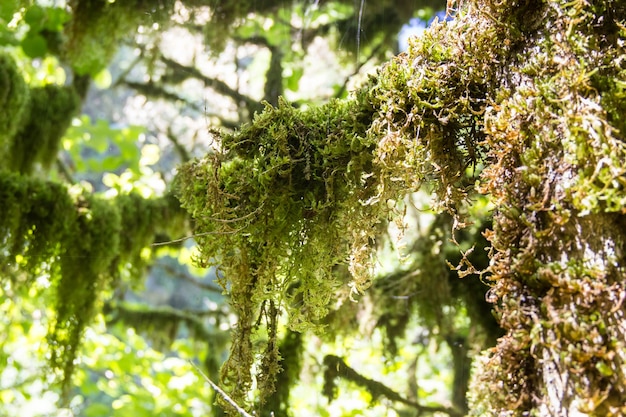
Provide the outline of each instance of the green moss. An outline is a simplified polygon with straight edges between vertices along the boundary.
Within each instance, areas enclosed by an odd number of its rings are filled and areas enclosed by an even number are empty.
[[[32,172],[35,162],[40,162],[44,168],[48,168],[56,158],[60,141],[80,105],[80,99],[72,88],[53,85],[31,89],[27,113],[17,133],[13,138],[9,152],[10,156],[8,163],[10,169],[26,174]]]
[[[604,343],[622,339],[618,324],[612,328],[605,323],[623,321],[610,306],[612,291],[624,281],[622,268],[624,248],[623,223],[625,160],[623,109],[624,79],[623,24],[626,8],[617,2],[475,1],[470,2],[452,21],[436,25],[412,43],[409,52],[392,60],[349,100],[299,112],[285,104],[268,109],[238,133],[221,138],[222,151],[181,169],[181,200],[197,220],[202,265],[218,264],[223,270],[223,283],[240,318],[230,359],[223,371],[223,379],[241,401],[250,387],[253,356],[251,338],[257,336],[264,318],[270,347],[275,341],[269,302],[287,310],[293,330],[317,324],[328,311],[328,303],[350,285],[354,296],[369,285],[371,257],[377,235],[376,227],[396,214],[395,203],[426,182],[434,188],[436,208],[450,212],[454,229],[463,225],[465,210],[475,189],[467,168],[484,163],[478,191],[491,197],[494,207],[493,230],[486,232],[491,247],[488,272],[493,285],[489,300],[498,301],[497,313],[505,334],[486,360],[474,389],[475,407],[493,415],[547,414],[564,405],[555,403],[548,384],[556,367],[577,365],[561,394],[568,397],[568,409],[601,414],[626,401],[623,382],[615,371],[622,361],[622,342]],[[333,272],[336,265],[348,263],[352,282]],[[587,320],[596,311],[607,317]],[[610,402],[600,398],[609,391]],[[431,285],[433,294],[442,289]]]
[[[55,318],[48,336],[50,346],[52,347],[51,364],[55,368],[63,371],[63,391],[68,392],[75,363],[76,354],[80,346],[83,332],[94,316],[102,290],[108,287],[110,276],[109,266],[119,250],[119,242],[121,230],[121,220],[119,212],[108,201],[93,197],[86,199],[79,199],[76,204],[77,208],[72,226],[61,245],[59,256],[60,271],[55,284],[56,295]]]
[[[82,194],[73,197],[64,186],[4,171],[0,175],[0,231],[3,237],[0,241],[1,262],[20,268],[29,279],[39,277],[45,271],[55,292],[55,314],[51,320],[48,338],[51,349],[50,365],[62,373],[61,381],[66,394],[71,386],[71,377],[83,332],[100,306],[103,290],[111,288],[120,277],[122,272],[136,276],[141,274],[141,251],[155,240],[157,234],[180,233],[180,227],[184,227],[185,215],[178,207],[177,200],[170,196],[156,199],[143,199],[135,195],[127,195],[111,200],[97,196]],[[14,284],[28,285],[28,281]],[[133,263],[132,269],[127,263]]]
[[[12,139],[19,127],[27,107],[29,96],[29,90],[12,57],[4,53],[0,53],[0,106],[3,110],[0,116],[0,156],[3,160],[10,159],[7,154]]]
[[[622,415],[625,397],[624,382],[611,371],[621,360],[606,361],[607,355],[616,359],[623,348],[622,342],[607,344],[607,340],[621,339],[619,325],[605,326],[607,321],[619,320],[608,306],[615,283],[625,280],[620,268],[625,239],[621,228],[625,195],[623,190],[624,128],[619,99],[623,70],[614,64],[626,59],[620,39],[620,23],[626,16],[626,9],[615,2],[559,2],[545,4],[534,12],[545,16],[543,23],[525,29],[525,43],[517,48],[515,62],[523,62],[524,66],[510,65],[505,70],[506,78],[517,83],[502,83],[498,98],[485,117],[486,142],[493,162],[483,174],[485,191],[491,193],[497,204],[491,241],[493,248],[490,268],[494,285],[490,296],[499,301],[498,314],[507,334],[481,366],[473,393],[475,399],[476,415],[500,415],[504,409],[516,416],[526,409],[538,414],[583,412],[593,415]],[[549,382],[566,365],[569,379],[556,392]],[[506,1],[498,6],[506,9],[520,9],[511,13],[525,14],[524,7]],[[603,316],[602,320],[589,319],[594,313]]]
[[[73,20],[65,27],[65,33],[68,39],[65,49],[65,57],[71,64],[73,69],[80,75],[88,74],[93,76],[106,67],[115,53],[123,38],[132,34],[142,24],[150,25],[163,21],[171,12],[175,2],[171,0],[149,1],[142,0],[122,1],[92,0],[72,0],[69,4],[73,12]]]
[[[65,236],[69,229],[72,221],[67,215],[74,212],[74,205],[64,186],[27,178],[15,174],[4,172],[0,176],[0,209],[3,215],[0,221],[0,230],[2,234],[2,246],[7,252],[3,253],[7,262],[14,263],[16,255],[21,255],[25,268],[34,274],[38,271],[41,265],[50,261],[58,253],[60,240]]]

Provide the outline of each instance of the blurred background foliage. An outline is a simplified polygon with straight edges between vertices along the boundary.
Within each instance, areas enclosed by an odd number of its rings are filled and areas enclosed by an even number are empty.
[[[446,4],[438,0],[332,1],[227,1],[3,0],[0,6],[0,102],[5,112],[0,152],[7,170],[18,171],[33,178],[65,184],[70,195],[96,195],[104,201],[134,201],[132,208],[142,217],[139,200],[168,196],[178,165],[212,151],[216,145],[212,129],[235,130],[263,108],[263,101],[276,105],[279,95],[301,108],[343,97],[375,67],[399,52],[409,33],[418,33]],[[194,361],[215,382],[229,349],[229,331],[236,320],[220,287],[215,283],[216,271],[194,267],[193,227],[179,221],[174,229],[137,239],[132,234],[120,250],[136,251],[116,264],[113,284],[102,287],[87,325],[79,329],[82,342],[71,359],[74,371],[69,375],[49,365],[56,340],[53,336],[59,302],[49,258],[34,262],[15,252],[0,238],[3,259],[0,302],[0,416],[220,416],[223,411],[214,405],[215,394],[188,361]],[[405,200],[407,226],[402,234],[394,225],[382,231],[377,277],[371,290],[357,303],[343,303],[328,316],[326,334],[285,334],[281,347],[283,373],[274,396],[258,412],[264,416],[357,416],[464,415],[472,354],[492,344],[499,333],[484,296],[486,288],[476,275],[460,278],[451,265],[462,264],[462,249],[478,269],[488,266],[482,232],[489,224],[489,201],[473,205],[473,226],[451,236],[451,218],[429,211],[429,196],[423,192]],[[52,136],[45,143],[4,140],[17,133],[22,116],[32,121],[27,133]],[[61,107],[54,99],[26,100],[44,90],[72,92]],[[93,253],[71,260],[78,269],[93,262]],[[16,142],[26,163],[14,160]],[[10,89],[23,84],[22,96]]]

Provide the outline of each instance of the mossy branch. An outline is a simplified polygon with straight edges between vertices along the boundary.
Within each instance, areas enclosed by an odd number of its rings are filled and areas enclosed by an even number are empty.
[[[465,414],[453,408],[441,406],[425,406],[405,398],[387,386],[380,382],[363,376],[346,364],[342,358],[332,355],[327,355],[324,359],[325,372],[324,377],[325,382],[324,387],[324,392],[330,401],[334,398],[335,386],[335,379],[340,378],[353,382],[366,389],[368,393],[372,396],[372,401],[375,401],[381,397],[413,407],[419,413],[426,412],[433,413],[438,412],[447,414],[452,417],[461,417]]]
[[[147,200],[137,195],[121,195],[114,199],[107,199],[94,195],[72,192],[62,185],[4,171],[0,176],[0,232],[4,238],[0,242],[3,262],[17,266],[33,278],[40,275],[43,267],[48,272],[55,294],[55,315],[52,319],[48,337],[51,348],[51,366],[63,372],[63,387],[68,388],[83,330],[97,310],[101,292],[119,279],[121,270],[130,268],[130,276],[139,277],[146,262],[140,252],[148,247],[159,233],[172,234],[184,229],[187,215],[178,207],[178,201],[169,196]]]

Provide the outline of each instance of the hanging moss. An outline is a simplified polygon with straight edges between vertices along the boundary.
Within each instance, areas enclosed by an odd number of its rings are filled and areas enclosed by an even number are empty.
[[[48,168],[57,156],[60,141],[62,137],[80,106],[80,99],[72,88],[53,85],[45,86],[31,89],[27,113],[17,133],[12,140],[7,164],[10,169],[26,174],[32,172],[35,162],[40,162],[44,168]]]
[[[408,65],[408,56],[403,56],[389,64],[350,100],[299,112],[283,102],[276,108],[269,107],[249,125],[237,133],[222,138],[223,151],[181,169],[182,201],[197,220],[199,242],[204,257],[200,262],[205,265],[215,264],[224,270],[224,287],[229,290],[240,321],[231,356],[224,369],[225,382],[236,390],[235,396],[241,398],[251,382],[249,374],[254,355],[248,348],[260,306],[267,300],[275,300],[288,309],[292,328],[301,330],[317,322],[328,313],[331,302],[344,285],[354,296],[369,286],[372,257],[379,226],[396,210],[390,202],[418,189],[424,181],[438,180],[436,190],[442,205],[454,213],[466,197],[465,168],[480,158],[479,142],[482,138],[478,115],[484,104],[486,73],[473,73],[467,63],[461,67],[449,41],[444,40],[442,28],[416,45],[414,65]],[[342,283],[332,271],[340,263],[349,263],[351,281]]]
[[[3,236],[0,242],[1,261],[10,266],[14,266],[32,278],[47,274],[55,293],[54,315],[51,320],[48,338],[51,349],[50,362],[53,368],[62,372],[63,390],[66,394],[71,386],[71,376],[83,331],[99,308],[102,291],[111,287],[120,276],[120,271],[129,269],[128,262],[136,263],[143,248],[154,242],[156,234],[170,232],[184,225],[185,215],[174,198],[143,199],[135,195],[121,196],[115,199],[105,199],[96,195],[82,194],[72,197],[65,186],[4,171],[0,174],[0,232]],[[138,265],[129,272],[139,274]],[[28,281],[17,283],[15,285],[29,285]]]
[[[20,266],[34,275],[38,273],[42,264],[46,263],[58,253],[59,243],[68,232],[73,220],[67,215],[74,212],[74,205],[65,188],[61,185],[23,177],[12,173],[3,172],[0,176],[0,210],[3,214],[0,218],[0,232],[2,236],[3,257],[5,262],[15,264],[16,256],[20,255]]]
[[[120,249],[117,255],[116,262],[132,277],[140,278],[149,260],[136,248],[146,248],[157,240],[168,240],[170,236],[178,236],[182,231],[187,229],[187,216],[185,211],[180,208],[180,202],[170,193],[158,199],[146,199],[137,194],[120,195],[116,199],[116,204],[121,216],[121,230],[126,231],[120,235]]]
[[[56,294],[55,317],[49,333],[49,343],[52,348],[51,363],[53,367],[63,371],[63,391],[68,393],[75,364],[76,354],[80,346],[83,331],[93,318],[97,307],[96,303],[103,289],[107,289],[111,276],[108,269],[112,260],[118,252],[121,228],[121,217],[119,211],[107,201],[93,197],[78,200],[72,227],[61,243],[59,257],[60,269],[55,288]]]
[[[9,159],[7,154],[11,139],[16,133],[21,123],[24,114],[26,110],[29,97],[29,90],[12,57],[5,53],[0,53],[0,107],[2,111],[0,115],[0,157],[4,160]]]
[[[159,23],[171,14],[175,2],[171,0],[148,1],[144,0],[122,1],[92,0],[73,0],[68,3],[72,10],[72,19],[64,30],[68,40],[65,46],[65,57],[70,63],[75,72],[81,75],[89,74],[93,76],[106,67],[117,50],[123,38],[132,34],[142,24],[149,26],[155,23]]]
[[[299,381],[302,368],[303,342],[303,337],[301,333],[288,330],[285,334],[280,343],[279,350],[281,371],[275,383],[275,393],[268,398],[267,403],[263,404],[262,409],[269,413],[273,413],[275,417],[287,417],[293,415],[290,408],[290,396],[291,388],[295,386]]]
[[[489,83],[494,75],[485,57],[480,69],[464,61],[456,39],[448,39],[442,25],[413,45],[412,55],[402,55],[388,64],[349,100],[300,111],[282,102],[277,108],[269,107],[248,126],[236,133],[221,138],[222,152],[186,166],[181,170],[181,197],[184,205],[196,218],[203,265],[217,265],[224,270],[223,286],[230,292],[233,305],[240,318],[231,355],[223,370],[225,385],[233,388],[235,398],[243,399],[251,383],[250,370],[254,357],[250,343],[261,307],[265,301],[273,300],[288,311],[290,327],[301,330],[319,322],[338,298],[358,294],[369,286],[376,239],[383,225],[397,211],[395,203],[427,181],[433,182],[440,206],[450,211],[459,223],[463,217],[458,213],[467,196],[466,168],[480,160],[483,136],[480,115],[485,106]],[[351,277],[345,281],[333,271],[339,264],[348,264]],[[480,41],[475,34],[469,41]]]
[[[111,302],[106,304],[103,311],[107,316],[107,326],[112,326],[118,323],[122,323],[124,328],[131,327],[143,332],[149,340],[155,344],[158,349],[168,349],[176,338],[181,327],[185,328],[196,340],[207,341],[211,340],[216,344],[222,346],[226,344],[226,337],[220,332],[214,332],[206,326],[201,317],[194,313],[179,310],[168,306],[156,307],[142,304],[123,302]]]

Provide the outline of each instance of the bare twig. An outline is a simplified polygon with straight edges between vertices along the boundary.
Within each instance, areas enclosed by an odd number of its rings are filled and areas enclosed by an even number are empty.
[[[161,242],[155,242],[150,245],[154,247],[160,246],[164,246],[176,243],[180,243],[193,238],[206,236],[220,234],[235,234],[245,229],[245,226],[242,228],[230,231],[220,231],[206,232],[194,234],[189,236],[185,236],[177,239]]]
[[[189,362],[192,366],[210,385],[215,391],[243,417],[254,417],[253,415],[249,414],[246,410],[241,407],[225,392],[206,375],[196,364],[189,360]]]

